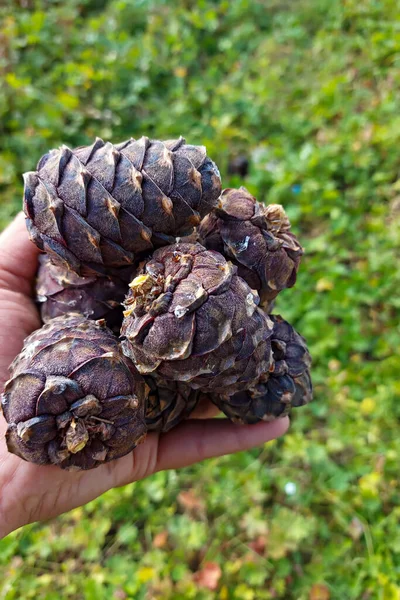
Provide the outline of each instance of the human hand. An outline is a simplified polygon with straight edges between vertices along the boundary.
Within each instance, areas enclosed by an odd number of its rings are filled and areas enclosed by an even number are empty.
[[[92,471],[67,472],[53,466],[39,466],[25,462],[7,451],[5,440],[6,422],[0,415],[0,539],[20,526],[36,521],[45,520],[89,502],[111,488],[121,486],[146,477],[160,470],[180,468],[205,459],[252,448],[286,433],[289,424],[288,417],[269,423],[260,423],[256,425],[238,426],[226,420],[209,418],[216,415],[212,404],[195,413],[194,417],[165,434],[149,433],[144,443],[137,447],[134,452],[120,459],[103,465]],[[32,297],[32,291],[39,250],[29,241],[22,212],[0,236],[0,388],[7,381],[9,365],[22,348],[23,339],[40,326],[39,315]]]

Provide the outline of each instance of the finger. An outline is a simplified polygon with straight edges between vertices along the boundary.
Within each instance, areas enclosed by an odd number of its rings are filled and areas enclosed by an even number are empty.
[[[260,445],[284,434],[289,426],[289,419],[285,417],[268,423],[263,422],[253,425],[237,425],[225,419],[214,419],[201,421],[191,420],[183,423],[166,434],[160,436],[158,445],[157,460],[154,466],[155,471],[180,468],[206,459],[249,449]]]
[[[207,397],[208,396],[203,396],[193,411],[190,415],[190,419],[210,419],[220,414],[220,411],[216,405],[211,402]]]
[[[150,433],[147,437],[145,443],[141,444],[132,452],[122,458],[100,466],[96,469],[85,471],[65,471],[54,465],[39,466],[26,462],[7,452],[4,436],[0,435],[0,470],[2,487],[0,491],[0,534],[2,516],[9,516],[9,531],[27,523],[48,519],[87,503],[113,487],[122,486],[153,473],[157,455],[158,434]]]
[[[85,474],[85,484],[81,489],[92,498],[109,488],[122,486],[150,475],[158,471],[168,469],[177,469],[206,459],[249,449],[263,444],[282,435],[287,431],[290,420],[286,417],[269,423],[262,422],[255,425],[237,425],[225,419],[195,420],[189,420],[181,424],[165,434],[150,433],[143,444],[139,445],[131,454],[101,467],[97,470]]]
[[[24,215],[21,211],[12,222],[0,235],[0,283],[1,287],[28,295],[31,293],[32,281],[35,275],[37,269],[39,250],[29,239],[28,233],[26,228]]]
[[[21,350],[23,345],[23,340],[34,330],[40,327],[40,319],[36,308],[31,300],[22,295],[16,300],[17,295],[7,290],[0,290],[0,393],[5,382],[9,376],[8,367]]]
[[[40,322],[37,310],[31,298],[31,289],[37,266],[37,259],[39,251],[29,239],[25,224],[23,213],[20,213],[8,227],[0,234],[0,388],[8,377],[8,366],[21,349],[24,338],[35,329],[40,326]],[[0,433],[4,428],[4,424],[0,419]]]
[[[139,445],[132,453],[116,461],[111,462],[91,471],[69,472],[62,471],[57,467],[37,467],[21,461],[16,457],[0,451],[0,463],[2,474],[11,487],[6,496],[8,498],[14,497],[11,488],[17,491],[16,496],[18,500],[15,510],[10,510],[13,520],[10,530],[32,521],[47,519],[84,504],[95,498],[110,488],[121,486],[140,479],[160,470],[183,467],[205,459],[245,450],[258,446],[284,434],[289,426],[289,421],[287,417],[270,423],[242,426],[236,425],[226,420],[187,421],[161,437],[155,433],[150,433],[143,444]],[[48,490],[45,495],[42,490]]]

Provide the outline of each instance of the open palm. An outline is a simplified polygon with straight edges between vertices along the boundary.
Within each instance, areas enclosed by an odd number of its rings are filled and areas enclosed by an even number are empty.
[[[66,472],[54,466],[37,466],[23,461],[7,451],[4,435],[7,427],[4,418],[0,418],[0,539],[16,528],[34,521],[47,519],[86,503],[113,487],[121,486],[145,477],[160,470],[183,467],[207,458],[247,449],[259,445],[283,434],[289,425],[287,418],[268,423],[239,427],[225,420],[206,418],[213,416],[215,408],[202,407],[201,420],[190,419],[166,434],[150,433],[143,444],[130,454],[116,461],[106,464],[92,471]],[[40,319],[32,297],[32,287],[37,267],[38,251],[28,238],[22,213],[0,236],[0,387],[8,379],[8,366],[21,349],[24,338],[40,325]]]

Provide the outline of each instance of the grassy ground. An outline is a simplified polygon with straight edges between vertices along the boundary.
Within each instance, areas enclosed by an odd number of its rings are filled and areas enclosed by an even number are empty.
[[[179,472],[161,473],[141,483],[110,492],[88,506],[47,524],[28,527],[0,542],[0,599],[171,599],[400,600],[400,586],[399,378],[400,252],[400,115],[400,17],[396,0],[259,0],[91,1],[23,0],[0,9],[0,218],[3,226],[20,207],[22,171],[32,170],[43,151],[55,145],[88,143],[95,135],[116,140],[143,134],[165,138],[181,134],[194,143],[203,142],[221,167],[225,185],[239,185],[239,179],[226,177],[229,160],[240,152],[248,156],[252,167],[243,183],[260,199],[284,204],[307,251],[296,289],[281,294],[277,309],[307,337],[314,359],[315,403],[294,415],[290,433],[283,439],[258,450],[207,462]]]

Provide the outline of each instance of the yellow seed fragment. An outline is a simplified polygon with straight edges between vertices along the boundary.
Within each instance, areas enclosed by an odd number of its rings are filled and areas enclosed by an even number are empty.
[[[81,442],[73,446],[69,445],[68,450],[74,454],[75,454],[81,451],[86,445],[86,440],[81,440]]]
[[[145,274],[142,274],[133,279],[129,285],[130,288],[133,289],[137,288],[141,286],[147,282],[150,276]]]
[[[79,421],[78,423],[73,419],[67,431],[65,441],[68,449],[71,453],[75,454],[81,451],[86,445],[89,440],[89,435],[87,430],[83,423]]]

